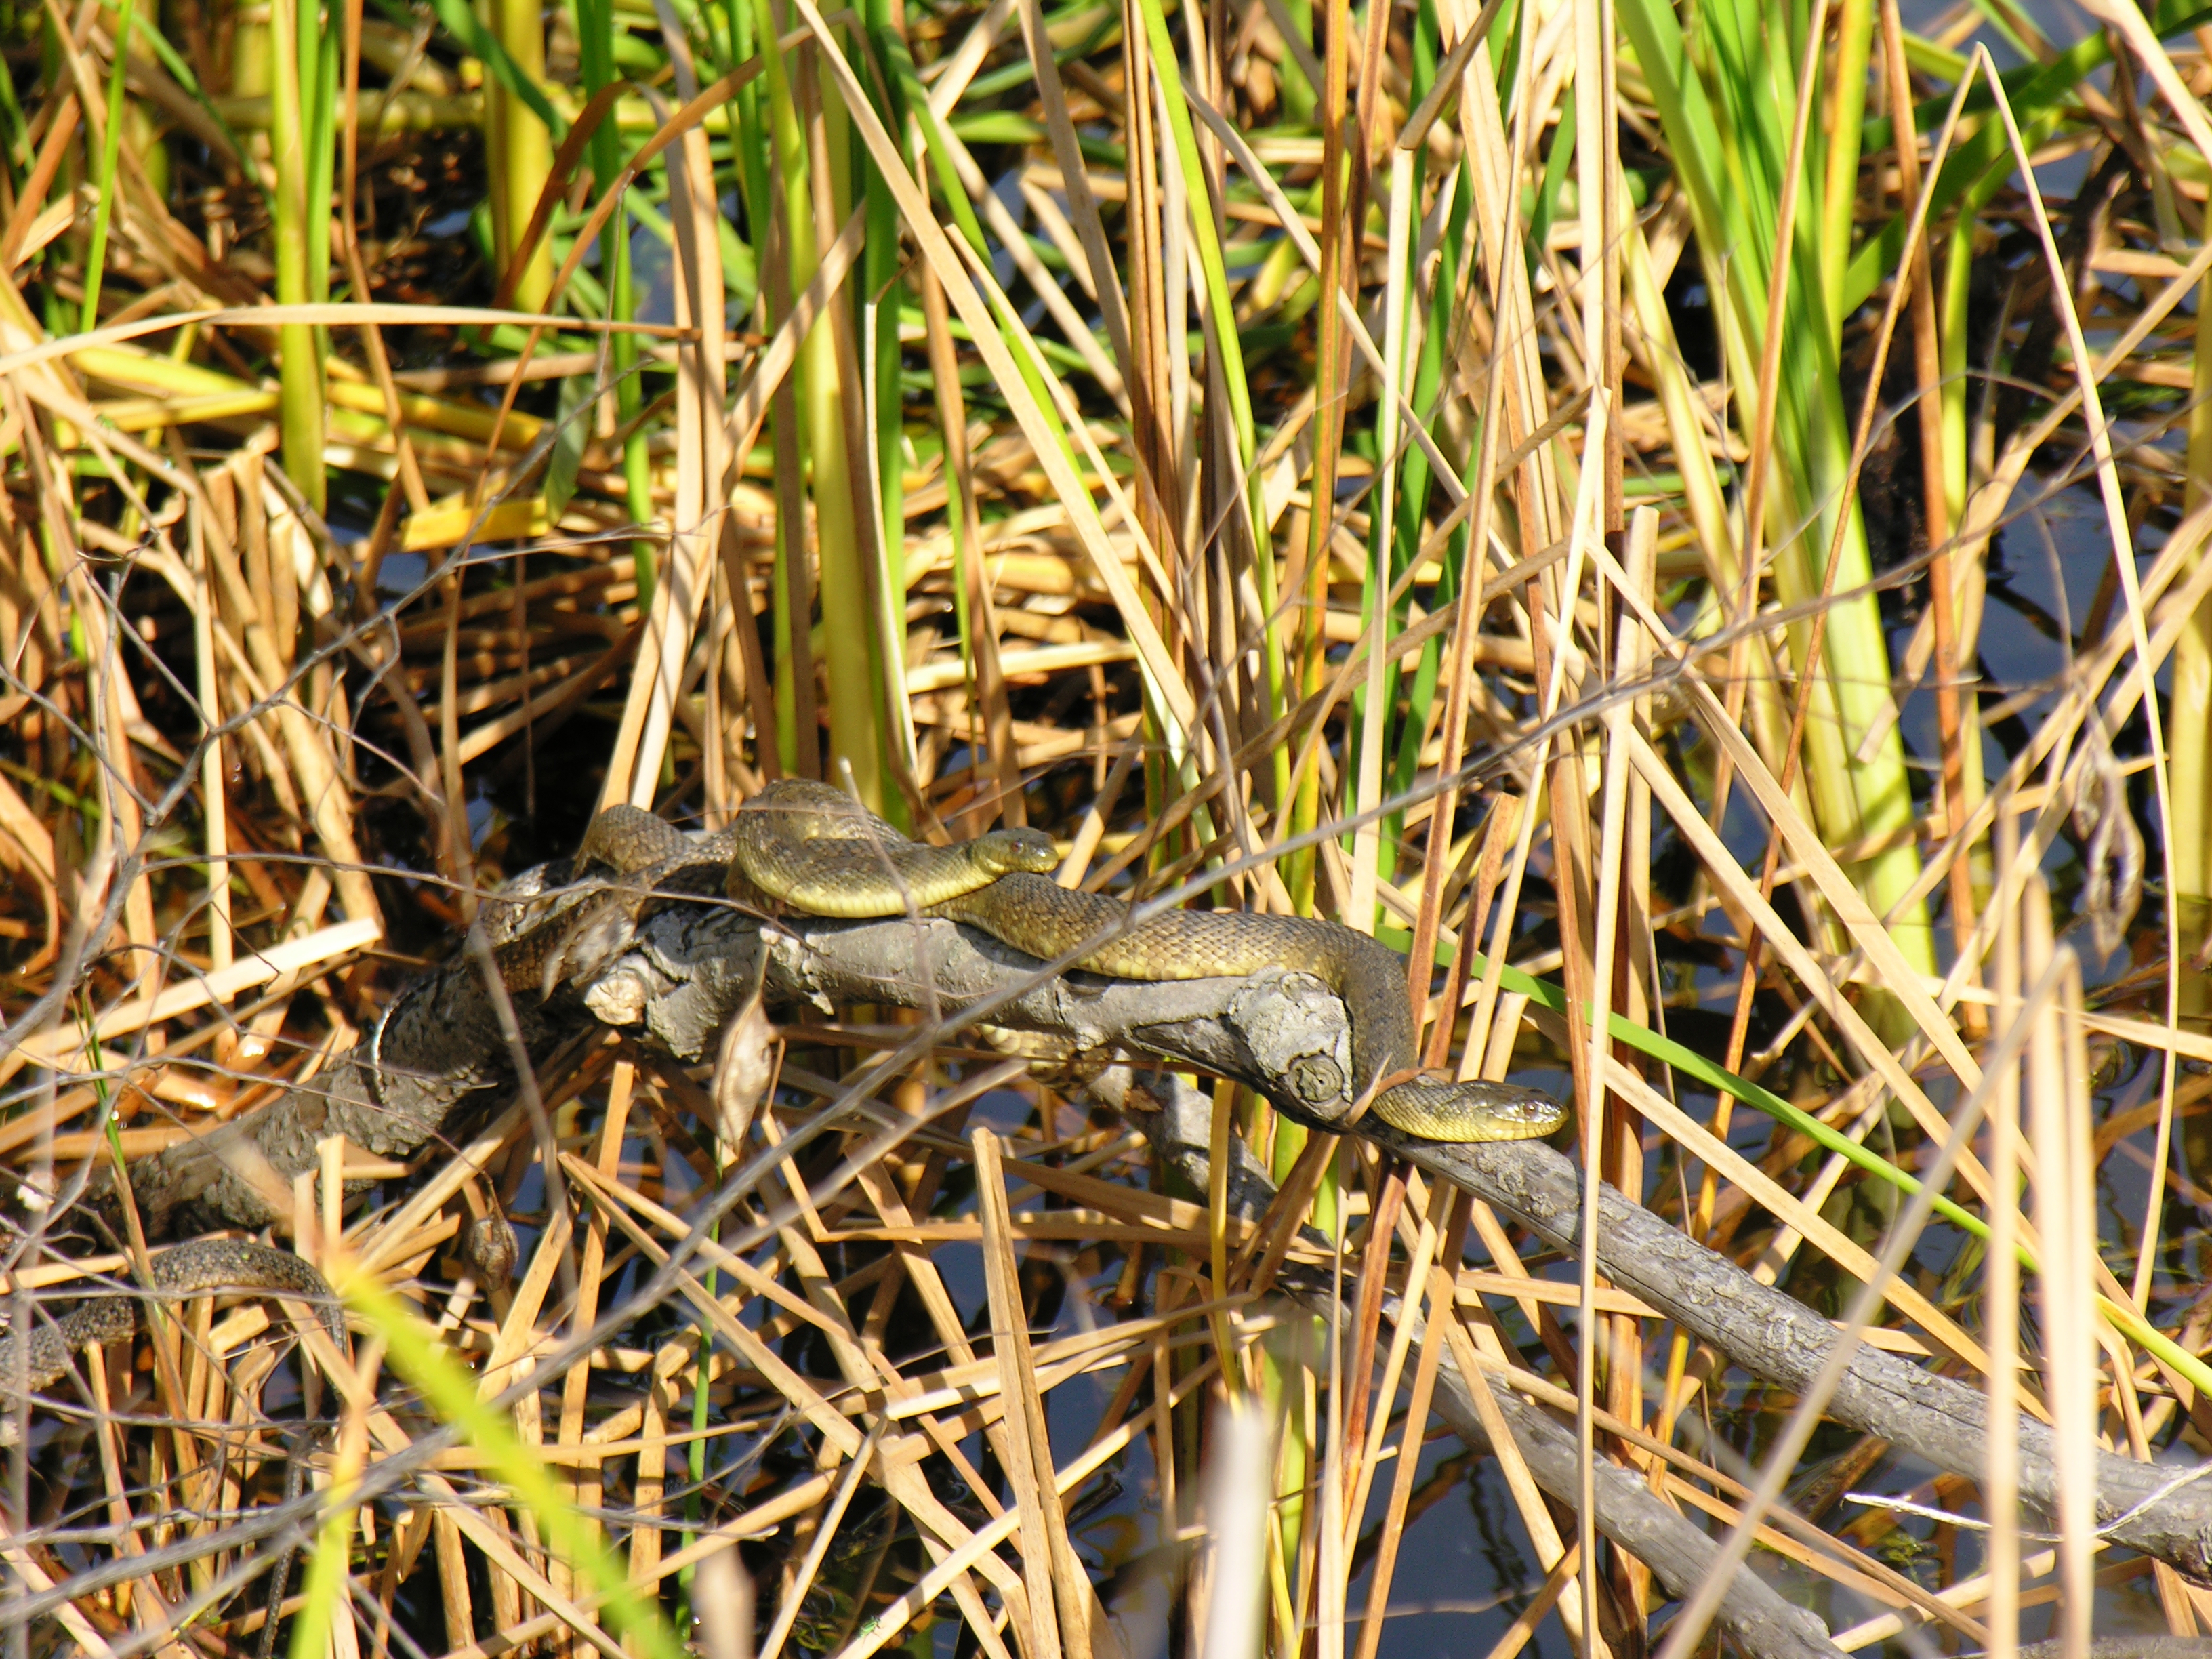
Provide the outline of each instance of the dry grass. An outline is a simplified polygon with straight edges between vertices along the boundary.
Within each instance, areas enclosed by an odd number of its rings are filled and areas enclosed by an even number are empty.
[[[659,323],[606,322],[590,208],[612,202],[583,123],[536,199],[550,269],[487,262],[440,216],[513,159],[477,136],[487,83],[427,12],[412,36],[332,9],[334,279],[283,292],[269,204],[289,179],[248,128],[228,13],[171,16],[187,65],[133,58],[119,150],[106,150],[110,14],[91,3],[15,36],[21,119],[0,200],[0,1156],[15,1184],[11,1318],[95,1275],[128,1282],[144,1241],[100,1237],[70,1205],[96,1166],[140,1158],[309,1085],[443,952],[498,880],[571,848],[595,807],[617,799],[718,828],[763,780],[851,765],[856,787],[921,838],[1034,823],[1059,839],[1063,881],[1320,911],[1441,963],[1422,1007],[1431,1061],[1571,1091],[1573,1154],[1768,1284],[2058,1430],[2055,1518],[2021,1513],[2008,1432],[1974,1480],[1885,1458],[1488,1206],[1219,1085],[1213,1170],[1239,1137],[1285,1189],[1265,1230],[1172,1179],[1157,1150],[1070,1080],[951,1035],[904,1062],[918,1020],[873,1007],[779,1011],[765,1109],[720,1139],[714,1067],[607,1032],[523,1097],[395,1164],[331,1141],[280,1228],[349,1291],[354,1354],[261,1301],[179,1305],[30,1404],[1,1506],[11,1653],[245,1653],[261,1642],[270,1526],[296,1470],[295,1653],[1408,1653],[1424,1640],[1683,1659],[1708,1633],[1625,1553],[1532,1480],[1502,1418],[1481,1461],[1425,1449],[1440,1371],[1505,1377],[1820,1613],[1845,1650],[2212,1626],[2212,1600],[2094,1535],[2089,1448],[2186,1461],[2203,1450],[2206,876],[2212,874],[2203,52],[2167,50],[2130,6],[2106,19],[2141,70],[1950,119],[1964,9],[1906,41],[1848,5],[1818,94],[1727,139],[1832,155],[1855,71],[1884,114],[1936,102],[1900,167],[1885,136],[1775,202],[1785,246],[1838,234],[1832,270],[1808,257],[1721,269],[1693,205],[1698,158],[1597,0],[1536,8],[1437,68],[1497,8],[1326,9],[1313,57],[1273,0],[1056,15],[1056,70],[1024,45],[1047,21],[1028,5],[923,12],[869,47],[808,0],[775,11],[778,68],[728,63],[721,13],[619,20],[642,92],[609,95],[663,235]],[[2010,682],[2016,599],[2052,501],[2095,501],[2103,575],[2052,622],[2056,672]],[[735,125],[814,144],[813,190],[716,224],[749,163],[723,147]],[[911,46],[935,112],[888,131],[877,112],[892,36]],[[1279,1271],[1340,1275],[1352,1344],[1273,1290]],[[1791,392],[1825,374],[1848,425],[1820,463]],[[512,1279],[479,1273],[459,1244],[503,1213],[521,1236]],[[766,1174],[720,1231],[691,1238],[705,1197],[741,1164]],[[823,1104],[859,1094],[912,1126],[815,1133]],[[1939,191],[1954,146],[2003,163],[1965,207]],[[1793,320],[1717,346],[1735,286]],[[1455,1573],[1480,1612],[1384,1620]],[[287,399],[312,396],[324,460],[304,485]],[[552,29],[552,88],[573,121],[577,21]],[[1932,270],[1853,225],[1926,224]],[[1476,1550],[1446,1523],[1463,1490],[1497,1504]],[[1832,307],[1833,339],[1798,331],[1807,289]],[[1946,248],[1980,285],[1945,312]]]

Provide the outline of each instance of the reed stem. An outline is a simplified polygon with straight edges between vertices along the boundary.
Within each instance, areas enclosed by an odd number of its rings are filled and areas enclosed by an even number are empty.
[[[302,306],[312,300],[309,192],[315,169],[307,150],[309,131],[303,100],[301,65],[319,57],[302,37],[301,0],[270,0],[270,63],[272,101],[271,150],[277,179],[274,206],[274,258],[277,303]],[[284,471],[312,507],[321,513],[326,501],[324,455],[325,421],[323,381],[313,327],[294,321],[278,326],[281,453]]]

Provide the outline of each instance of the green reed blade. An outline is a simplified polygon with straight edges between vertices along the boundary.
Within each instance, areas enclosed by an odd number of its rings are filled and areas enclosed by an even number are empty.
[[[1176,164],[1182,178],[1192,238],[1199,258],[1208,313],[1207,345],[1216,358],[1217,380],[1225,392],[1247,538],[1261,579],[1259,584],[1266,622],[1260,644],[1267,719],[1278,719],[1285,704],[1289,673],[1279,605],[1274,601],[1273,553],[1261,480],[1255,465],[1257,447],[1251,395],[1236,308],[1212,201],[1214,190],[1200,158],[1174,42],[1169,33],[1161,0],[1139,0],[1154,73],[1159,77]],[[1281,801],[1291,788],[1287,752],[1275,757],[1276,799]]]
[[[567,134],[567,123],[534,82],[519,68],[502,45],[479,21],[464,0],[430,0],[441,24],[470,54],[477,57],[504,90],[521,101],[543,123],[556,141]]]
[[[136,6],[125,0],[118,7],[118,20],[115,33],[112,64],[106,96],[106,115],[97,184],[98,198],[87,258],[80,328],[88,332],[98,326],[98,307],[119,161],[127,48],[136,19]]]
[[[303,1607],[295,1617],[289,1651],[292,1659],[325,1659],[331,1652],[331,1637],[343,1600],[349,1564],[348,1534],[356,1512],[353,1504],[339,1501],[351,1494],[348,1491],[330,1492],[329,1510],[318,1529],[313,1547],[307,1550]],[[349,1477],[345,1484],[349,1489],[358,1483]],[[267,1617],[275,1620],[277,1610],[271,1608]]]
[[[1673,9],[1655,0],[1625,0],[1618,13],[1657,107],[1711,284],[1724,355],[1746,431],[1754,424],[1759,350],[1768,327],[1783,328],[1786,343],[1777,388],[1765,536],[1779,550],[1772,572],[1777,597],[1795,606],[1820,594],[1832,543],[1838,550],[1832,602],[1804,736],[1803,776],[1831,844],[1900,829],[1914,816],[1901,736],[1889,720],[1891,669],[1856,500],[1842,501],[1850,434],[1840,386],[1840,336],[1820,240],[1817,157],[1807,157],[1808,195],[1790,248],[1790,281],[1782,316],[1766,316],[1768,279],[1780,217],[1780,197],[1797,95],[1787,49],[1790,16],[1765,0],[1702,0],[1692,15],[1704,59],[1693,58]],[[1907,842],[1870,860],[1856,874],[1877,914],[1887,914],[1918,875],[1917,851]],[[1908,960],[1932,972],[1935,951],[1923,908],[1915,904],[1894,923]],[[1811,630],[1804,624],[1790,630],[1792,647],[1802,665]]]
[[[864,559],[855,484],[866,477],[866,465],[848,443],[846,398],[837,330],[844,328],[849,347],[852,295],[838,297],[843,315],[819,317],[803,340],[793,371],[809,494],[814,504],[816,562],[824,630],[832,768],[848,763],[866,804],[896,821],[904,812],[903,797],[887,788],[884,724],[888,674],[870,618],[878,571]],[[816,194],[823,193],[834,222],[842,225],[851,203],[849,118],[834,86],[817,84],[830,177],[817,180],[800,125],[793,89],[767,0],[756,0],[754,27],[764,64],[763,84],[775,173],[783,184],[776,204],[791,295],[801,295],[819,268]],[[779,557],[804,559],[803,531],[793,526]],[[772,437],[780,459],[785,453],[787,435],[779,423]],[[794,636],[805,620],[794,613],[787,624]],[[779,665],[790,659],[780,647]]]
[[[277,178],[274,216],[276,301],[288,306],[308,303],[313,296],[308,245],[315,221],[310,212],[310,190],[315,170],[307,151],[311,133],[301,76],[302,64],[319,64],[319,56],[304,37],[301,7],[311,0],[272,0],[270,12],[271,146]],[[281,452],[285,472],[319,514],[326,506],[323,381],[313,329],[301,324],[285,324],[278,328]]]
[[[637,420],[642,408],[638,337],[623,331],[612,335],[609,349],[609,377],[614,381],[617,428],[627,434],[622,452],[627,507],[633,523],[648,523],[653,516],[647,434]],[[616,27],[611,0],[573,0],[573,15],[586,99],[594,98],[622,77],[617,64]],[[629,322],[635,318],[629,253],[629,215],[626,203],[616,209],[599,236],[600,270],[605,287],[605,313],[610,321]],[[593,177],[602,190],[620,176],[629,150],[617,120],[603,120],[590,137],[587,152]],[[651,539],[641,538],[630,543],[641,611],[650,615],[657,575],[657,546]]]

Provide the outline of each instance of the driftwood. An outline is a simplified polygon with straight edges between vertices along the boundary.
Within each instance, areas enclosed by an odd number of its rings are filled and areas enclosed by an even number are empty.
[[[1797,1390],[1809,1386],[1841,1338],[1832,1324],[1783,1292],[1765,1285],[1608,1187],[1601,1190],[1597,1256],[1606,1276],[1762,1379]],[[1983,1392],[1881,1350],[1861,1345],[1827,1407],[1827,1414],[1942,1469],[1978,1479],[1984,1466],[1988,1412]],[[1573,1254],[1580,1249],[1581,1179],[1574,1165],[1547,1146],[1443,1146],[1414,1141],[1376,1123],[1365,1131],[1376,1145],[1513,1212],[1553,1247]],[[2098,1522],[2113,1541],[2162,1559],[2200,1583],[2212,1579],[2212,1486],[2197,1468],[2156,1466],[2099,1451],[2096,1459]],[[2021,1413],[2017,1426],[2019,1489],[2024,1501],[2047,1512],[2057,1500],[2053,1437],[2047,1425]]]
[[[767,922],[724,904],[676,904],[646,920],[592,983],[540,1004],[534,994],[514,997],[515,1033],[541,1073],[570,1042],[611,1025],[638,1030],[686,1060],[712,1055],[721,1024],[751,988],[765,947],[768,997],[781,1006],[863,1001],[918,1009],[937,1017],[916,1043],[976,1024],[1061,1062],[1110,1098],[1115,1062],[1185,1064],[1247,1082],[1293,1119],[1339,1129],[1351,1103],[1328,1097],[1327,1080],[1352,1075],[1344,1010],[1318,981],[1297,974],[1154,984],[1042,975],[1033,960],[943,921],[834,921],[799,916]],[[334,1132],[379,1156],[405,1158],[450,1134],[514,1085],[502,1023],[482,976],[465,957],[404,993],[379,1031],[315,1080],[216,1133],[133,1164],[132,1182],[152,1231],[173,1231],[208,1219],[250,1225],[284,1219],[265,1200],[314,1164],[316,1140]],[[1596,1256],[1604,1274],[1755,1376],[1793,1389],[1808,1385],[1838,1336],[1829,1322],[1608,1188],[1601,1193]],[[1943,1469],[1978,1477],[1983,1466],[1986,1410],[1980,1392],[1876,1349],[1859,1349],[1828,1413]],[[1560,1250],[1579,1249],[1580,1176],[1571,1163],[1540,1142],[1452,1147],[1413,1140],[1368,1117],[1349,1131],[1511,1213]],[[2099,1516],[2115,1541],[2163,1559],[2198,1581],[2212,1581],[2212,1482],[2177,1480],[2177,1471],[2099,1454]],[[2024,1415],[2019,1427],[2021,1492],[2029,1504],[2048,1507],[2057,1490],[2049,1430]],[[522,878],[508,896],[539,892],[567,876],[558,865]]]
[[[290,1227],[292,1179],[318,1168],[318,1144],[332,1134],[378,1158],[405,1161],[461,1127],[514,1087],[517,1079],[501,1012],[471,952],[465,949],[401,991],[374,1029],[309,1082],[204,1134],[131,1163],[131,1190],[149,1237],[185,1236],[215,1227]],[[595,1024],[572,994],[541,1006],[533,995],[506,998],[532,1066],[544,1073],[570,1042],[590,1033]],[[526,902],[559,888],[569,874],[566,860],[527,872],[483,905],[482,926],[495,944],[525,921]]]
[[[534,992],[501,993],[465,951],[401,993],[377,1028],[312,1081],[208,1133],[132,1163],[131,1188],[150,1237],[183,1235],[216,1226],[289,1226],[291,1179],[317,1168],[318,1143],[334,1133],[376,1157],[403,1161],[459,1133],[517,1080],[500,1001],[510,1006],[520,1044],[541,1078],[570,1044],[608,1027],[638,1028],[687,1060],[713,1055],[721,1023],[752,985],[763,921],[722,902],[675,904],[654,915],[591,982],[542,1001]],[[1309,975],[1153,984],[1076,976],[1039,981],[1033,960],[945,921],[843,923],[798,916],[769,926],[768,996],[781,1005],[869,1001],[958,1013],[988,1002],[995,1026],[1030,1033],[1049,1051],[1073,1058],[1134,1052],[1269,1082],[1308,1121],[1322,1121],[1316,1106],[1349,1112],[1350,1042],[1340,1004]],[[523,902],[556,890],[568,877],[565,863],[527,872],[484,907],[486,932],[499,943],[503,921],[527,915]]]

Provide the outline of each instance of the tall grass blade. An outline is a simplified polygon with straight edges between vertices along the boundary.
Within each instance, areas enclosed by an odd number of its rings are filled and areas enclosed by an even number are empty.
[[[301,10],[314,0],[270,0],[270,71],[272,93],[270,139],[276,178],[274,209],[276,288],[278,304],[303,305],[314,299],[309,243],[325,215],[315,215],[310,191],[318,169],[309,150],[313,124],[301,66],[319,64],[319,31],[307,31]],[[285,471],[311,507],[319,513],[326,506],[323,379],[313,328],[291,322],[278,327],[282,452]]]
[[[629,1583],[625,1569],[605,1549],[594,1528],[568,1503],[541,1461],[523,1446],[506,1414],[479,1397],[474,1381],[453,1362],[428,1329],[366,1270],[348,1265],[333,1274],[333,1286],[386,1347],[392,1366],[420,1394],[425,1405],[486,1460],[487,1467],[526,1510],[548,1544],[581,1578],[607,1609],[618,1632],[637,1642],[649,1659],[682,1659],[684,1650],[653,1606]]]

